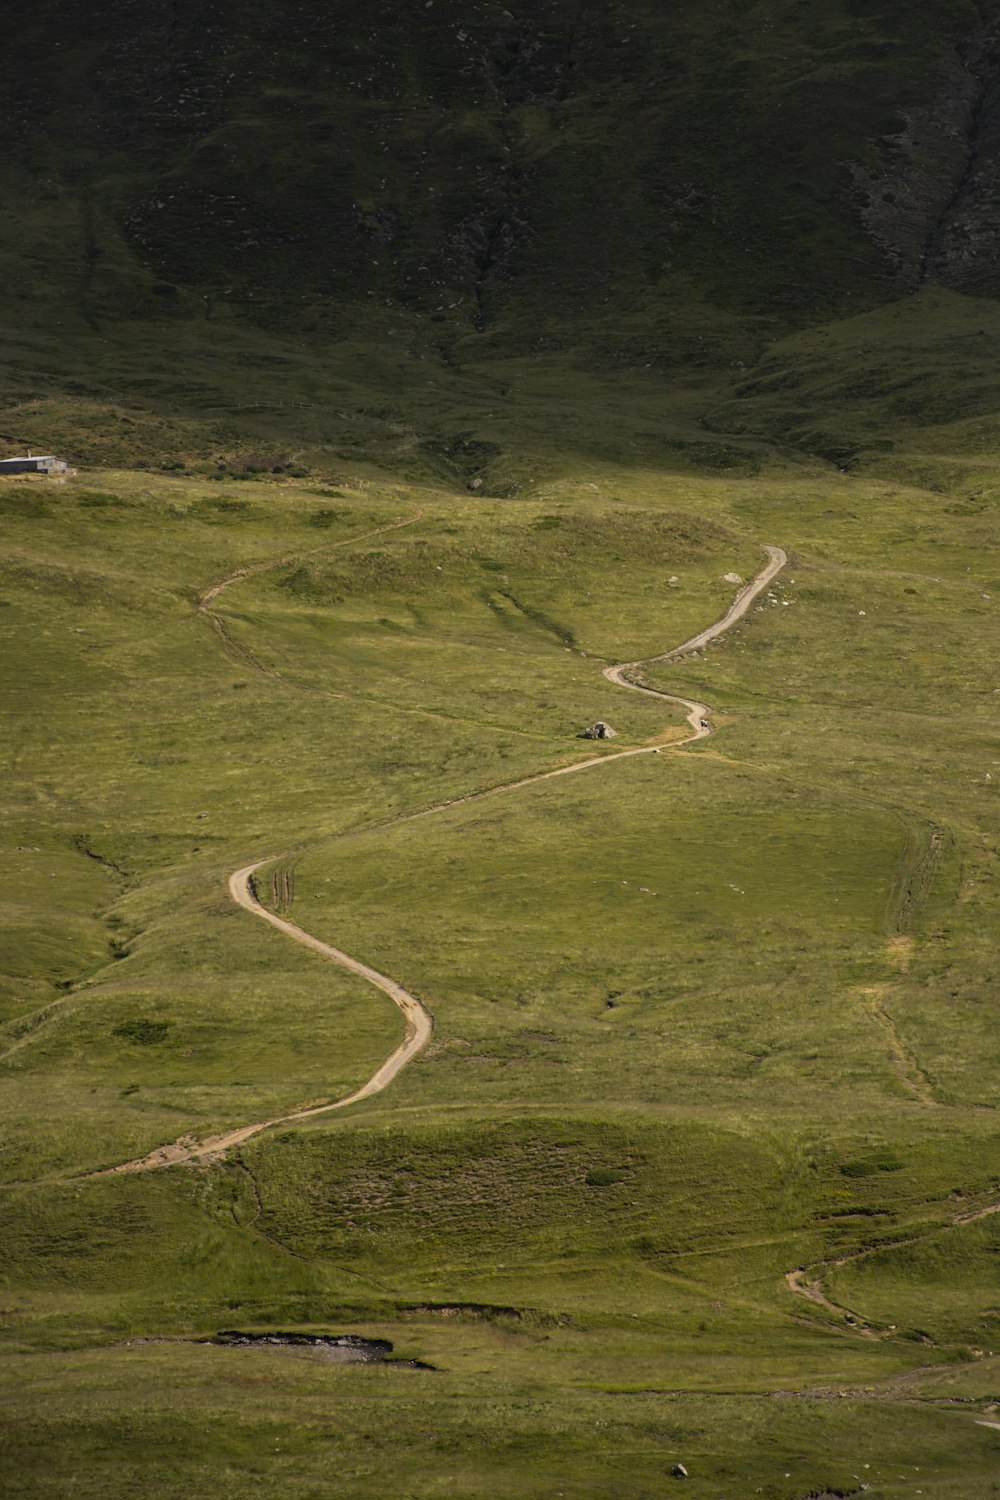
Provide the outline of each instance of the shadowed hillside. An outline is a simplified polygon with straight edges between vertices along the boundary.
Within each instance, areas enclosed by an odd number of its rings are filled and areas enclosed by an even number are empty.
[[[366,6],[305,0],[152,4],[118,0],[93,12],[68,0],[42,0],[7,29],[12,69],[0,174],[17,214],[3,216],[7,395],[140,405],[195,426],[154,437],[166,453],[240,447],[241,435],[294,425],[305,405],[370,386],[390,402],[427,437],[427,392],[468,391],[462,372],[485,361],[504,371],[490,401],[504,405],[512,358],[546,355],[600,374],[652,379],[669,407],[678,389],[738,382],[775,338],[894,302],[932,281],[976,296],[996,293],[1000,209],[992,187],[1000,133],[993,4],[934,0],[917,8],[892,0],[791,0],[609,4],[552,0],[513,10],[491,0],[375,0]],[[15,446],[32,427],[9,413],[1,426]],[[305,435],[329,439],[330,412]],[[79,424],[94,444],[93,410]]]

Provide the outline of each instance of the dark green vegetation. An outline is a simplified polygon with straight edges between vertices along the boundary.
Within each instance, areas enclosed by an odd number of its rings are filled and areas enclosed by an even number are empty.
[[[758,449],[731,443],[736,431],[791,440],[845,464],[861,442],[890,446],[904,429],[996,409],[997,328],[993,317],[936,306],[937,286],[975,298],[997,294],[995,170],[1000,134],[993,0],[721,0],[541,1],[523,10],[492,0],[374,0],[363,7],[317,0],[112,1],[98,13],[68,0],[39,0],[6,26],[8,100],[1,129],[4,367],[0,438],[69,447],[81,462],[187,465],[224,475],[374,461],[508,495],[561,467],[550,425],[560,422],[562,459],[596,444],[621,464],[648,452],[659,468],[683,461],[722,471],[755,463]],[[631,434],[592,419],[619,382],[646,393],[659,418]],[[817,324],[876,313],[875,320],[819,336]]]
[[[45,446],[89,467],[66,483],[0,480],[4,932],[0,957],[3,1493],[23,1497],[572,1496],[657,1497],[682,1460],[693,1497],[926,1494],[972,1500],[996,1494],[1000,1369],[996,717],[1000,680],[1000,328],[991,173],[1000,138],[992,6],[965,3],[539,4],[206,5],[81,7],[44,0],[12,22],[3,183],[2,451]],[[216,1161],[126,1176],[92,1175],[152,1150],[341,1097],[364,1083],[400,1040],[401,1018],[385,997],[234,907],[228,873],[265,855],[261,899],[418,994],[436,1019],[432,1044],[383,1094],[349,1110],[261,1133]],[[679,753],[680,710],[609,685],[601,666],[657,653],[720,617],[767,542],[787,548],[790,564],[728,637],[682,663],[644,668],[647,683],[711,704],[717,735]],[[330,1366],[313,1350],[197,1343],[222,1329],[355,1332],[435,1368]],[[664,751],[513,790],[509,784],[587,756],[658,743]],[[619,732],[607,747],[574,738],[599,717]]]

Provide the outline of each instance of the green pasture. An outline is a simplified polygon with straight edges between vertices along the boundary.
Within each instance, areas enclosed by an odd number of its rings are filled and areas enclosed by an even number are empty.
[[[600,1496],[654,1497],[674,1486],[669,1469],[681,1460],[690,1474],[684,1492],[703,1497],[750,1492],[781,1500],[812,1493],[861,1490],[893,1500],[916,1492],[975,1500],[992,1495],[996,1436],[974,1423],[972,1410],[956,1392],[936,1401],[900,1400],[884,1407],[860,1388],[841,1401],[821,1391],[773,1399],[668,1389],[658,1382],[645,1390],[572,1379],[570,1368],[550,1369],[544,1352],[554,1335],[508,1322],[487,1338],[475,1323],[434,1326],[426,1320],[423,1339],[454,1354],[455,1372],[325,1366],[310,1354],[166,1344],[40,1357],[5,1395],[9,1416],[5,1455],[19,1465],[7,1492],[17,1496],[128,1495],[144,1485],[173,1500],[207,1488],[223,1494],[286,1497],[374,1493],[391,1486],[409,1495]],[[568,1382],[558,1404],[551,1400],[552,1379]],[[416,1344],[404,1332],[397,1348],[404,1357]]]
[[[993,1395],[993,1218],[955,1223],[996,1200],[993,973],[996,606],[992,508],[967,515],[915,481],[807,468],[725,478],[644,461],[611,478],[611,459],[504,501],[378,475],[234,482],[123,470],[0,487],[6,547],[0,588],[6,668],[3,1015],[4,1326],[10,1354],[9,1494],[130,1493],[140,1472],[153,1493],[370,1494],[391,1482],[408,1494],[658,1494],[679,1458],[706,1499],[747,1489],[787,1499],[868,1482],[874,1493],[991,1494],[996,1434],[976,1423]],[[268,855],[260,895],[309,930],[402,981],[434,1014],[432,1043],[386,1092],[351,1110],[262,1133],[223,1160],[133,1176],[88,1175],[166,1144],[333,1100],[361,1085],[401,1037],[401,1020],[386,998],[233,907],[224,884],[233,868]],[[787,547],[791,564],[729,636],[689,660],[641,668],[644,682],[710,703],[717,735],[685,751],[681,710],[607,684],[601,666],[665,651],[720,615],[769,542]],[[126,1340],[201,1338],[228,1328],[364,1331],[436,1369],[328,1368],[311,1355]],[[509,783],[633,747],[660,750],[514,789]],[[797,1267],[822,1278],[827,1307],[792,1294],[784,1278]],[[576,737],[597,716],[619,731],[605,746]],[[210,608],[197,607],[208,588],[237,573]]]
[[[0,451],[62,453],[82,471],[64,482],[0,480],[0,1384],[0,1493],[19,1499],[541,1497],[987,1500],[1000,1494],[998,898],[1000,512],[994,0],[772,0],[509,7],[500,0],[119,7],[114,14],[40,0],[8,20],[1,235]],[[434,1016],[432,1041],[386,1091],[348,1109],[266,1129],[224,1156],[150,1172],[104,1173],[147,1152],[340,1099],[366,1081],[404,1035],[389,998],[233,905],[228,876],[256,859],[263,902],[409,987]],[[611,686],[604,666],[659,655],[718,618],[772,544],[790,563],[729,635],[692,657],[638,668],[646,686],[709,704],[714,734],[690,747],[680,706]],[[198,1343],[224,1330],[367,1334],[431,1368],[331,1365],[311,1351]],[[598,745],[577,736],[600,717],[618,736]]]
[[[537,1100],[573,1108],[612,1104],[672,1111],[761,1109],[812,1117],[827,1090],[835,1111],[848,1078],[858,1106],[869,1087],[883,1103],[885,1060],[872,1054],[850,990],[885,967],[883,922],[902,852],[902,831],[891,815],[697,759],[660,754],[592,769],[305,852],[298,864],[296,909],[318,934],[336,940],[419,993],[436,1016],[437,1030],[429,1057],[400,1082],[400,1099],[416,1103],[518,1105]]]

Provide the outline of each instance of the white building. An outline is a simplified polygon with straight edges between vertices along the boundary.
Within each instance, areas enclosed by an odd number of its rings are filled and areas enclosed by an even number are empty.
[[[0,475],[26,473],[63,474],[69,472],[70,465],[65,461],[54,456],[29,456],[0,459]]]

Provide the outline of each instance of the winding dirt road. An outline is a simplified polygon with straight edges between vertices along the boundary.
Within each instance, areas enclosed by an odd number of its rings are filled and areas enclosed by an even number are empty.
[[[604,677],[616,685],[679,704],[688,710],[688,721],[694,732],[692,739],[703,738],[712,732],[707,722],[709,710],[706,705],[645,686],[632,680],[630,674],[644,666],[675,661],[698,650],[723,634],[729,627],[746,614],[751,604],[787,563],[787,554],[779,547],[767,545],[764,549],[770,558],[764,569],[749,583],[742,588],[723,617],[679,646],[665,653],[641,660],[609,666],[603,670]]]
[[[324,1103],[251,1124],[196,1143],[184,1139],[157,1149],[145,1157],[115,1167],[103,1175],[136,1172],[217,1155],[269,1128],[346,1107],[382,1091],[429,1041],[433,1027],[432,1018],[418,999],[393,980],[265,908],[257,898],[253,877],[258,870],[272,861],[273,856],[261,859],[234,872],[228,881],[230,895],[237,904],[278,929],[293,940],[364,979],[385,993],[401,1009],[406,1021],[404,1039],[369,1080],[359,1089],[336,1101]]]
[[[347,1107],[384,1090],[426,1045],[432,1035],[433,1019],[419,1000],[395,981],[267,909],[256,896],[254,874],[280,856],[269,856],[242,867],[230,876],[228,886],[231,897],[242,908],[281,931],[285,936],[374,985],[395,1002],[406,1020],[404,1039],[363,1087],[338,1100],[322,1103],[261,1121],[199,1141],[187,1135],[140,1158],[89,1175],[100,1176],[140,1172],[217,1156],[266,1130]],[[635,683],[625,675],[645,665],[678,659],[717,638],[747,611],[753,601],[788,562],[782,548],[767,546],[768,562],[762,571],[740,591],[722,618],[684,643],[661,655],[605,668],[603,675],[617,686],[679,704],[687,710],[692,734],[665,747],[650,745],[594,756],[517,781],[488,788],[392,821],[404,822],[468,802],[636,756],[660,753],[661,748],[677,749],[713,733],[707,721],[708,706]],[[274,563],[237,570],[205,592],[198,601],[198,610],[208,616],[229,650],[235,645],[210,607],[226,587]],[[391,530],[412,522],[400,521],[379,530]]]

